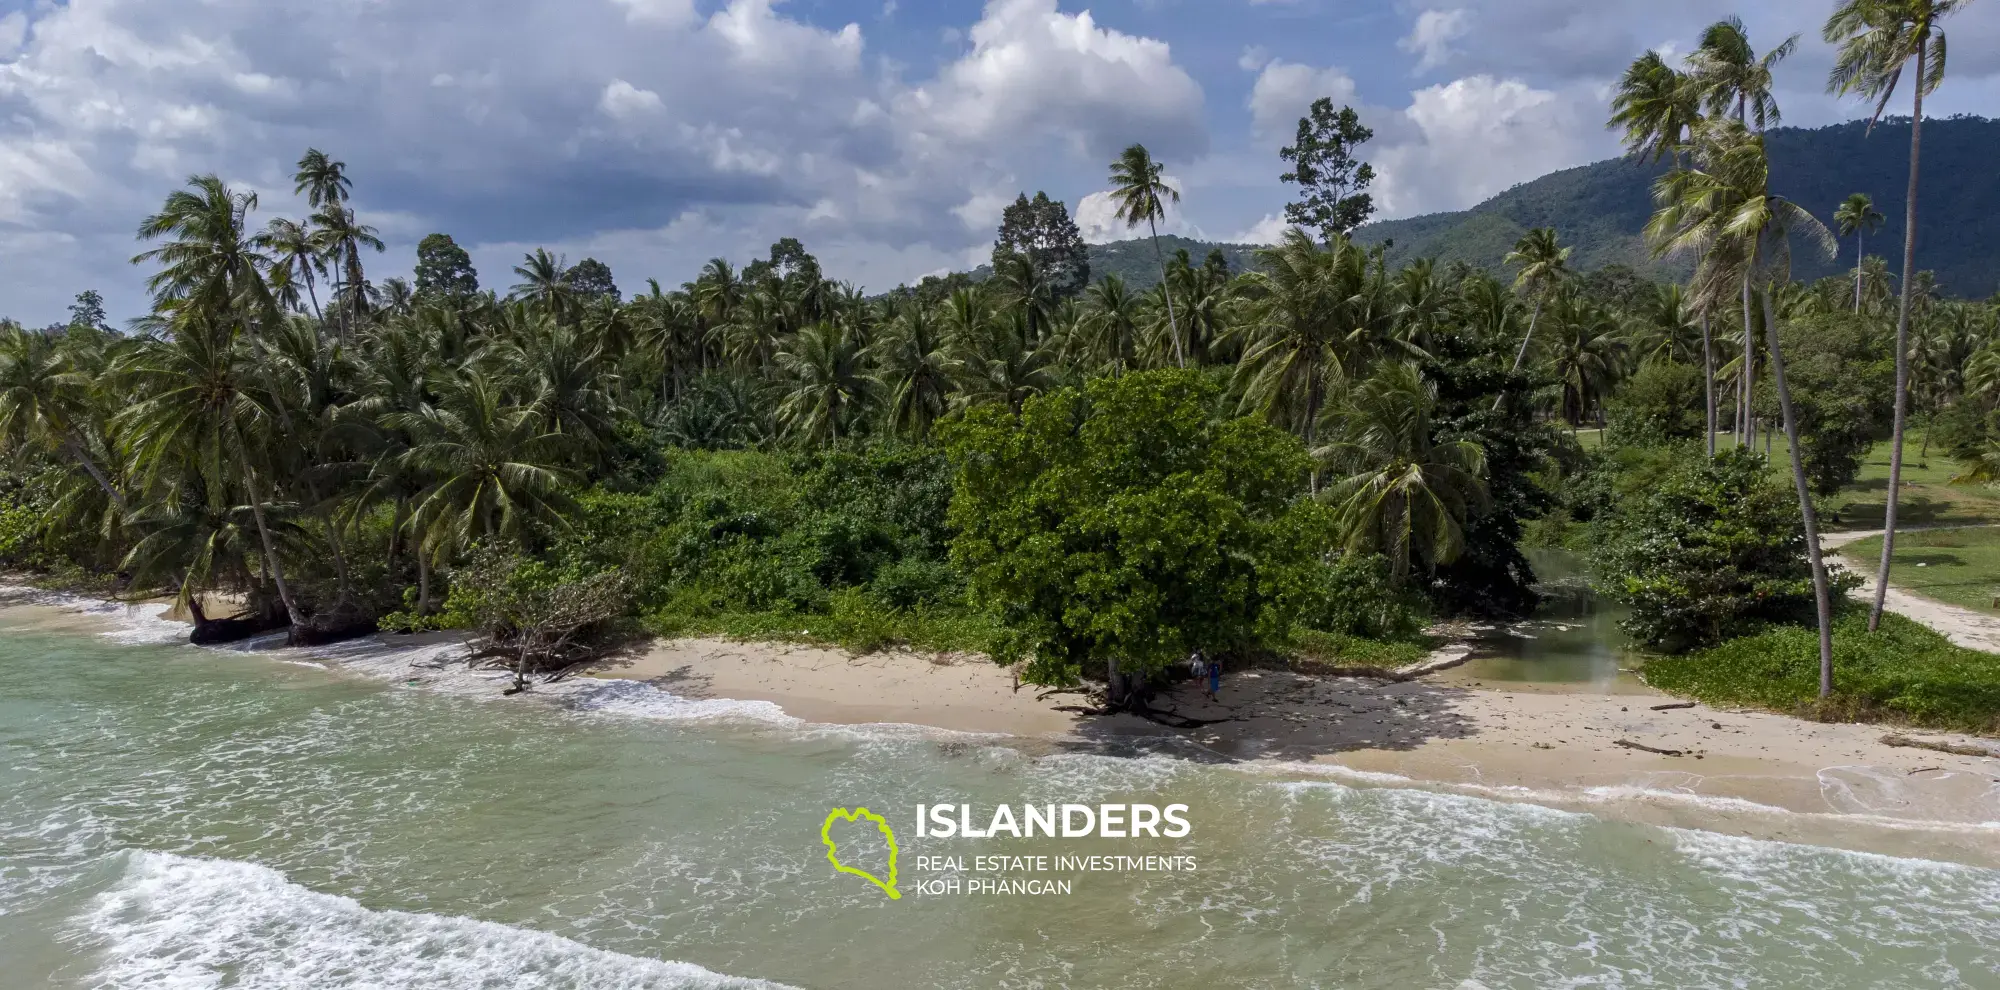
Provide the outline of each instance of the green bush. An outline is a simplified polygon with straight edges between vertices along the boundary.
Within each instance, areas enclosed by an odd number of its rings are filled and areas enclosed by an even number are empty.
[[[1762,458],[1748,451],[1730,449],[1711,463],[1701,457],[1688,460],[1648,491],[1630,498],[1608,525],[1608,538],[1596,556],[1605,592],[1632,610],[1624,626],[1642,645],[1671,652],[1687,651],[1751,632],[1766,622],[1812,621],[1815,601],[1796,492],[1768,470]]]
[[[1692,366],[1662,361],[1648,361],[1621,386],[1617,394],[1608,404],[1607,446],[1652,446],[1703,438],[1706,427],[1706,391],[1701,370]]]
[[[1777,626],[1697,652],[1651,660],[1643,667],[1646,680],[1653,686],[1715,704],[1750,705],[1831,719],[1889,721],[1927,727],[1993,734],[2000,731],[2000,655],[1957,647],[1934,631],[1895,614],[1885,614],[1878,632],[1867,631],[1865,614],[1858,609],[1838,619],[1834,633],[1834,695],[1824,704],[1818,699],[1819,669],[1817,629],[1798,626]]]

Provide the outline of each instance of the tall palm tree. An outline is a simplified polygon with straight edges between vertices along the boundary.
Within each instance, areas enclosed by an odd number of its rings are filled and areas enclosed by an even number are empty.
[[[1434,386],[1424,381],[1416,369],[1403,363],[1385,363],[1370,377],[1346,391],[1344,403],[1329,413],[1331,441],[1312,453],[1342,478],[1323,495],[1338,511],[1347,550],[1356,553],[1380,552],[1390,559],[1392,582],[1404,584],[1412,570],[1452,562],[1463,548],[1466,524],[1487,504],[1485,451],[1470,441],[1433,441],[1432,416],[1436,403]]]
[[[352,182],[345,174],[346,163],[334,160],[320,149],[309,148],[299,161],[294,177],[296,194],[305,195],[310,206],[316,209],[331,206],[338,206],[347,200],[351,194]]]
[[[336,294],[344,305],[342,328],[343,338],[352,339],[356,317],[367,317],[370,305],[368,287],[360,255],[364,248],[371,248],[379,253],[386,248],[376,229],[359,222],[354,210],[330,201],[311,217],[331,266],[342,274]]]
[[[1725,117],[1733,112],[1739,125],[1759,132],[1783,120],[1773,92],[1775,67],[1797,49],[1798,35],[1792,35],[1760,57],[1756,54],[1740,18],[1730,17],[1707,27],[1690,59],[1693,82],[1711,116]],[[1754,391],[1754,362],[1746,362],[1740,384],[1738,442],[1748,443],[1754,424],[1750,404]],[[1752,307],[1753,274],[1747,264],[1742,265],[1741,303],[1744,333],[1743,350],[1747,354],[1754,350]]]
[[[778,369],[787,377],[778,413],[788,433],[813,441],[840,440],[843,422],[853,419],[873,398],[879,384],[867,373],[861,347],[841,325],[822,321],[800,332],[774,357]]]
[[[1895,539],[1909,388],[1908,339],[1915,280],[1914,265],[1923,98],[1942,83],[1946,69],[1946,36],[1938,24],[1965,6],[1970,0],[1843,0],[1824,25],[1823,38],[1840,46],[1828,82],[1829,91],[1840,94],[1858,94],[1877,103],[1871,128],[1891,99],[1906,67],[1913,61],[1913,105],[1910,164],[1904,224],[1904,254],[1896,342],[1896,370],[1890,478],[1885,508],[1883,550],[1878,572],[1876,598],[1870,616],[1870,629],[1879,628]]]
[[[1752,132],[1738,120],[1720,120],[1705,128],[1691,165],[1676,169],[1656,185],[1655,194],[1662,206],[1646,229],[1657,248],[1667,253],[1696,252],[1708,259],[1740,253],[1748,277],[1765,281],[1763,297],[1766,340],[1806,534],[1808,555],[1813,575],[1820,636],[1821,698],[1832,694],[1831,600],[1812,493],[1806,478],[1796,416],[1787,383],[1773,296],[1789,265],[1790,234],[1801,234],[1833,254],[1833,237],[1806,209],[1769,191],[1769,165],[1762,134]]]
[[[1521,266],[1515,281],[1515,288],[1535,301],[1529,327],[1513,361],[1512,370],[1519,371],[1534,335],[1545,302],[1553,290],[1566,279],[1569,273],[1567,262],[1572,249],[1560,245],[1555,230],[1550,227],[1534,228],[1517,241],[1513,248],[1504,258],[1504,264]]]
[[[1147,224],[1162,273],[1162,285],[1167,304],[1170,332],[1178,365],[1185,367],[1185,355],[1181,342],[1171,291],[1166,289],[1167,273],[1166,258],[1158,242],[1157,222],[1166,217],[1166,204],[1180,202],[1179,191],[1163,180],[1161,164],[1154,160],[1143,145],[1133,144],[1111,166],[1110,178],[1113,200],[1117,207],[1115,217],[1131,227]]]
[[[1867,194],[1857,192],[1850,195],[1835,212],[1834,218],[1839,236],[1855,235],[1857,240],[1853,309],[1856,314],[1860,313],[1862,304],[1862,279],[1865,256],[1864,244],[1865,234],[1874,230],[1885,220],[1885,216],[1874,208],[1872,200]]]

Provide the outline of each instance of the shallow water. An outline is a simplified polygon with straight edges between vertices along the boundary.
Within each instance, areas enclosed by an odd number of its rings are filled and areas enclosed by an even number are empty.
[[[1537,577],[1542,603],[1527,620],[1483,630],[1475,638],[1473,659],[1455,675],[1455,680],[1563,685],[1604,693],[1642,693],[1648,690],[1633,672],[1640,663],[1619,623],[1629,614],[1623,607],[1598,595],[1591,584],[1585,560],[1578,553],[1556,550],[1532,550],[1527,552]]]
[[[407,670],[408,659],[357,646],[314,657],[210,651],[151,642],[135,619],[118,638],[10,626],[0,643],[0,969],[5,985],[108,988],[468,988],[813,987],[1539,987],[1582,986],[1992,987],[2000,964],[2000,871],[1604,821],[1587,814],[1156,755],[1114,755],[904,729],[802,726],[768,706],[684,702],[632,684],[575,687],[557,704],[502,700],[491,686],[443,676],[371,680],[354,672]],[[940,839],[915,834],[916,804],[1186,803],[1193,833],[1182,839]],[[1194,872],[1068,873],[1069,895],[923,895],[917,858],[1017,853],[1193,855]],[[829,808],[862,805],[887,815],[898,836],[901,900],[831,868],[819,832]],[[853,858],[882,873],[887,850],[853,832],[835,833]]]

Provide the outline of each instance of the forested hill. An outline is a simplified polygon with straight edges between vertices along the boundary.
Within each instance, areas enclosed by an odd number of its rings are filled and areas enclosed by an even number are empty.
[[[1371,245],[1389,241],[1394,265],[1424,256],[1497,270],[1514,243],[1531,227],[1553,226],[1572,251],[1571,267],[1586,271],[1617,262],[1669,279],[1686,275],[1688,261],[1653,262],[1641,234],[1653,210],[1651,183],[1665,168],[1615,159],[1552,173],[1510,189],[1470,209],[1370,224],[1357,231],[1356,240]],[[1927,121],[1924,129],[1918,266],[1937,273],[1941,290],[1950,296],[1984,298],[2000,287],[2000,120],[1960,117]],[[1868,237],[1868,252],[1889,258],[1891,273],[1899,272],[1910,130],[1907,120],[1884,122],[1867,136],[1864,120],[1817,129],[1779,128],[1769,133],[1773,190],[1802,204],[1830,226],[1834,208],[1852,192],[1867,192],[1888,220]],[[1136,288],[1149,289],[1158,282],[1159,268],[1150,242],[1143,238],[1089,247],[1093,278],[1115,272]],[[1185,248],[1197,264],[1213,249],[1222,249],[1235,271],[1251,267],[1257,247],[1162,236],[1161,247],[1168,255]],[[1809,258],[1803,244],[1795,244],[1794,277],[1804,280],[1852,268],[1853,240],[1847,238],[1838,259]]]
[[[1683,274],[1687,265],[1657,265],[1650,260],[1641,232],[1652,211],[1650,183],[1665,168],[1616,159],[1553,173],[1508,190],[1468,210],[1370,224],[1357,231],[1357,240],[1371,245],[1390,240],[1393,262],[1428,256],[1497,270],[1514,241],[1531,227],[1554,226],[1565,244],[1575,245],[1571,267],[1587,270],[1618,262],[1663,275]],[[2000,182],[1994,166],[2000,159],[2000,121],[1974,117],[1927,120],[1923,131],[1918,252],[1918,268],[1936,271],[1943,293],[1964,297],[1985,297],[2000,289]],[[1887,221],[1869,237],[1869,253],[1889,257],[1891,272],[1899,271],[1911,125],[1903,120],[1882,123],[1869,135],[1862,121],[1815,129],[1778,128],[1768,135],[1773,191],[1803,205],[1828,224],[1838,203],[1854,191],[1870,194]],[[1839,260],[1810,258],[1802,245],[1795,245],[1794,276],[1806,280],[1853,266],[1851,237]]]

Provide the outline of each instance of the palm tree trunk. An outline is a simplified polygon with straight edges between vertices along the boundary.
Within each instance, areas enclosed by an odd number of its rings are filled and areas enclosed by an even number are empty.
[[[1743,339],[1743,359],[1739,382],[1741,393],[1739,408],[1738,445],[1754,447],[1752,401],[1754,390],[1754,334],[1752,314],[1751,269],[1746,269],[1742,291]]]
[[[99,467],[78,438],[66,431],[63,433],[62,445],[72,457],[82,464],[87,471],[112,501],[121,514],[127,514],[130,509],[125,498],[110,481],[106,473]]]
[[[1919,44],[1916,56],[1916,74],[1913,78],[1914,102],[1905,223],[1905,241],[1895,360],[1896,373],[1890,473],[1885,507],[1883,547],[1878,569],[1875,599],[1869,616],[1869,630],[1878,630],[1884,606],[1896,533],[1909,389],[1908,340],[1913,290],[1921,123],[1923,116],[1922,103],[1925,67],[1925,49]]]
[[[309,270],[302,270],[309,296],[313,306],[316,321],[319,325],[321,331],[324,331],[324,317],[320,305],[317,300],[314,284],[314,280]]]
[[[1177,326],[1177,318],[1171,295],[1171,287],[1163,252],[1158,243],[1156,222],[1149,216],[1149,226],[1151,237],[1162,272],[1161,289],[1169,310],[1170,322],[1170,333],[1172,337],[1177,365],[1185,369],[1186,363],[1181,341]]]
[[[283,571],[282,560],[278,557],[265,516],[262,496],[257,486],[255,474],[250,465],[247,455],[240,455],[241,466],[266,566],[269,570],[287,614],[289,624],[294,632],[304,625],[304,620],[291,593]]]
[[[1316,421],[1321,398],[1320,378],[1316,366],[1316,360],[1309,360],[1308,365],[1310,374],[1308,390],[1308,405],[1304,436],[1307,453],[1311,458],[1316,432]],[[1316,496],[1319,468],[1318,460],[1314,459],[1310,462],[1309,493]]]
[[[1543,299],[1538,295],[1528,331],[1519,347],[1511,368],[1512,372],[1518,372],[1522,364],[1538,323],[1539,317],[1543,304]],[[1505,397],[1505,392],[1497,396],[1493,405],[1491,411],[1496,412],[1500,409]]]
[[[1826,570],[1820,545],[1816,512],[1804,470],[1798,427],[1785,377],[1785,371],[1770,291],[1767,284],[1763,301],[1768,346],[1772,357],[1774,381],[1789,447],[1793,478],[1800,501],[1809,560],[1814,587],[1819,636],[1820,666],[1819,698],[1826,699],[1832,692],[1831,604]]]
[[[1716,452],[1716,436],[1718,421],[1717,398],[1715,392],[1715,376],[1711,342],[1711,330],[1708,316],[1705,309],[1701,318],[1703,345],[1705,397],[1706,403],[1706,443],[1708,459],[1713,460]]]
[[[1864,239],[1864,232],[1857,228],[1857,264],[1855,272],[1854,309],[1855,314],[1860,314],[1862,300],[1862,279],[1864,258],[1865,258],[1863,245]]]
[[[421,617],[427,615],[430,607],[431,587],[431,576],[428,550],[419,539],[414,546],[418,569],[419,595],[417,605],[417,615]]]

